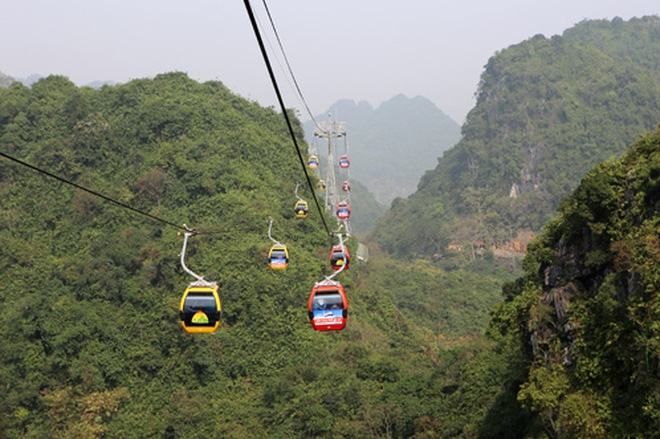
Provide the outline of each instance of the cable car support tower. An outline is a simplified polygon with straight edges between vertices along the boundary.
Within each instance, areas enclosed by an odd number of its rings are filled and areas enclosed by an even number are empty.
[[[319,122],[319,126],[314,132],[315,137],[327,140],[327,160],[325,163],[325,181],[326,185],[325,198],[326,209],[333,210],[339,199],[335,171],[334,149],[337,143],[335,140],[346,136],[345,122],[336,122],[330,114],[329,120]]]

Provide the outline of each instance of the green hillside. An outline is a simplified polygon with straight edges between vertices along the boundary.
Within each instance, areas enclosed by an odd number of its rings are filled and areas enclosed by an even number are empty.
[[[501,269],[492,269],[485,263],[473,266],[469,269],[457,269],[445,270],[428,261],[419,259],[405,262],[387,257],[372,246],[372,255],[368,268],[360,279],[362,288],[369,286],[389,296],[396,305],[398,310],[417,326],[422,327],[442,337],[453,338],[481,336],[487,327],[489,319],[489,313],[493,306],[501,301],[501,286],[506,282],[514,279],[511,273]]]
[[[512,375],[510,395],[534,414],[550,437],[655,437],[660,429],[660,368],[658,360],[660,356],[660,253],[660,130],[644,137],[620,160],[607,161],[588,173],[574,193],[562,202],[558,215],[547,225],[527,256],[524,276],[504,289],[507,301],[494,314],[493,325],[503,336],[502,346],[508,346],[525,360]]]
[[[178,265],[182,238],[175,228],[136,215],[0,158],[0,439],[9,438],[435,438],[655,437],[660,429],[660,302],[660,130],[659,17],[640,19],[584,22],[554,38],[536,37],[498,53],[486,65],[476,104],[463,128],[463,139],[438,160],[409,199],[397,198],[375,232],[368,263],[353,259],[350,270],[340,275],[351,305],[347,329],[333,333],[314,333],[307,320],[306,301],[312,285],[330,272],[327,257],[331,242],[312,203],[308,219],[295,220],[293,187],[304,178],[281,114],[239,96],[217,81],[198,83],[180,72],[100,88],[78,87],[63,76],[48,76],[27,87],[17,82],[0,89],[0,150],[154,215],[201,230],[191,241],[187,261],[192,269],[221,284],[224,323],[217,335],[186,335],[178,325],[178,303],[189,278]],[[541,230],[520,268],[516,259],[500,260],[489,244],[505,242],[521,229]],[[355,231],[364,234],[383,209],[354,175]],[[273,235],[290,246],[289,270],[274,273],[266,267],[268,217],[274,218]],[[428,104],[398,96],[387,104],[403,114]],[[395,157],[378,150],[363,158],[352,154],[356,164]],[[353,104],[359,128],[374,110]],[[305,149],[303,125],[293,116],[294,130]],[[349,240],[355,256],[357,239]]]
[[[448,429],[476,429],[492,398],[484,393],[476,404],[478,414],[455,419],[449,394],[465,359],[482,349],[477,338],[487,324],[486,311],[495,292],[468,312],[435,310],[443,297],[460,307],[472,291],[460,271],[451,275],[436,269],[425,274],[408,267],[406,294],[402,295],[389,274],[385,258],[372,269],[356,261],[343,277],[351,305],[348,328],[340,334],[315,334],[307,324],[306,301],[312,284],[328,271],[326,256],[331,242],[324,235],[315,211],[305,222],[293,219],[291,187],[301,173],[280,115],[235,95],[218,82],[197,83],[177,72],[100,89],[78,88],[64,77],[50,76],[28,88],[18,83],[0,91],[0,149],[163,218],[209,231],[192,239],[187,263],[195,270],[221,283],[225,325],[214,337],[183,334],[177,323],[179,297],[190,279],[179,268],[178,255],[182,241],[176,230],[133,215],[4,160],[0,161],[0,373],[4,393],[0,401],[0,438],[74,437],[87,438],[198,437],[354,437],[430,435],[446,423]],[[266,267],[268,215],[275,219],[274,236],[290,245],[292,262],[286,273],[272,273]],[[421,302],[425,320],[415,321],[411,300],[427,288],[413,289],[417,276],[428,285],[441,278],[443,288]],[[474,281],[496,292],[495,278]]]
[[[399,255],[446,253],[448,242],[457,241],[467,248],[477,239],[488,245],[505,243],[522,230],[538,231],[566,195],[576,187],[581,177],[594,165],[610,157],[620,155],[640,133],[653,129],[660,119],[660,17],[645,17],[640,19],[583,21],[560,36],[548,38],[539,35],[501,51],[489,60],[482,75],[475,106],[462,129],[463,138],[455,147],[445,153],[434,170],[427,172],[419,183],[418,191],[407,199],[396,199],[374,235],[387,251]]]
[[[352,231],[359,235],[366,235],[372,231],[379,218],[384,214],[387,209],[375,199],[372,193],[358,180],[351,179],[351,201],[352,205],[355,209],[351,216],[351,221]]]
[[[170,428],[184,436],[195,426],[176,419],[207,417],[217,403],[229,406],[243,376],[262,377],[292,361],[302,362],[303,345],[313,346],[303,306],[312,283],[321,275],[322,260],[315,254],[327,245],[317,219],[299,223],[293,218],[290,182],[300,174],[280,115],[236,96],[219,83],[198,84],[181,74],[168,74],[98,91],[76,87],[64,77],[50,77],[27,88],[16,85],[0,93],[0,147],[33,163],[104,192],[157,215],[218,233],[193,239],[189,262],[193,268],[222,283],[227,329],[215,337],[193,338],[182,333],[176,322],[179,296],[189,280],[177,265],[181,241],[174,231],[142,220],[88,196],[68,189],[5,161],[0,162],[2,211],[0,234],[2,244],[0,300],[3,307],[0,342],[0,374],[3,383],[11,383],[0,403],[3,415],[0,430],[11,436],[85,435],[81,431],[109,431],[113,437],[143,437],[162,433]],[[272,275],[264,265],[269,243],[265,235],[269,214],[276,219],[275,231],[280,240],[292,243],[291,252],[295,262],[286,276]],[[275,333],[295,334],[276,343],[269,341]],[[208,405],[210,394],[224,395]],[[88,419],[85,412],[99,413]],[[215,428],[212,422],[201,429]]]
[[[660,207],[660,130],[641,138],[620,160],[609,160],[590,171],[572,195],[562,201],[559,211],[532,245],[524,264],[523,276],[501,288],[504,302],[491,308],[492,319],[486,337],[479,337],[486,323],[485,310],[498,300],[493,289],[506,278],[484,265],[466,270],[443,271],[429,262],[393,260],[377,254],[359,285],[360,289],[392,290],[387,285],[396,285],[395,303],[404,316],[426,329],[426,339],[435,338],[439,350],[433,351],[435,364],[428,395],[430,405],[424,419],[436,437],[500,437],[569,438],[654,437],[660,428],[659,379],[660,337]]]
[[[376,108],[363,101],[358,103],[346,99],[337,101],[319,118],[323,119],[326,114],[330,113],[338,120],[346,122],[351,158],[351,175],[365,185],[381,204],[388,205],[395,197],[408,195],[414,191],[423,172],[435,166],[437,157],[459,140],[460,132],[459,126],[430,101],[422,96],[409,98],[399,93]],[[311,142],[314,125],[312,121],[307,121],[304,125],[307,137]]]

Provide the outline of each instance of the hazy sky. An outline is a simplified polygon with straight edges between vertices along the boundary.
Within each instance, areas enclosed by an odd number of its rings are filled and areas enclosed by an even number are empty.
[[[483,66],[494,52],[539,33],[551,36],[586,18],[630,17],[660,13],[660,2],[656,0],[365,0],[269,0],[269,6],[300,84],[313,111],[319,114],[338,98],[365,100],[376,105],[398,93],[427,96],[460,124],[473,104],[473,97]],[[180,69],[198,80],[219,79],[236,92],[269,106],[276,101],[241,0],[0,0],[0,71],[15,77],[54,73],[65,74],[80,85],[95,80],[122,81]],[[287,106],[301,107],[274,60]],[[266,16],[260,0],[251,1],[262,23],[266,26]]]

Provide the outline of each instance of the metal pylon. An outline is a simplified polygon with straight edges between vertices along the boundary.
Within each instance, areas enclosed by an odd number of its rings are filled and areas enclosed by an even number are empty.
[[[325,181],[326,185],[325,198],[325,202],[326,208],[332,211],[339,200],[338,190],[335,172],[336,163],[334,158],[335,144],[334,140],[346,136],[345,123],[333,120],[330,114],[328,121],[319,122],[319,126],[314,133],[315,137],[327,139],[327,160],[325,163]]]

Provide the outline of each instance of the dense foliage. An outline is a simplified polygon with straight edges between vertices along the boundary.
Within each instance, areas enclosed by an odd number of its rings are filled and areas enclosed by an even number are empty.
[[[328,240],[313,209],[305,222],[293,218],[293,186],[302,176],[280,114],[234,95],[217,81],[200,84],[177,72],[97,90],[77,87],[64,77],[50,76],[28,88],[18,83],[0,91],[0,149],[151,213],[212,232],[192,238],[188,261],[192,268],[220,282],[226,321],[217,336],[186,336],[177,325],[178,299],[189,279],[178,266],[181,237],[173,230],[112,206],[4,160],[0,161],[0,378],[0,437],[27,437],[319,437],[424,436],[477,431],[501,386],[487,377],[505,367],[506,361],[464,370],[464,359],[489,354],[477,338],[487,324],[487,308],[497,300],[499,277],[406,266],[381,258],[372,268],[356,262],[343,277],[351,304],[349,326],[340,334],[318,334],[309,329],[305,306],[310,287],[327,271]],[[274,236],[290,245],[292,263],[285,273],[271,273],[266,267],[268,215],[275,219]],[[479,379],[456,390],[462,373],[476,374]],[[458,415],[460,401],[471,401],[476,410]],[[412,319],[421,310],[423,319]]]
[[[563,201],[558,214],[546,227],[525,260],[525,276],[504,288],[507,300],[494,314],[493,329],[498,329],[513,351],[526,360],[519,364],[519,384],[511,386],[512,395],[539,419],[550,437],[655,437],[660,429],[660,220],[660,130],[641,139],[621,160],[610,160],[598,166],[587,175],[573,194]]]
[[[487,251],[478,259],[438,253],[434,260],[391,259],[373,246],[368,266],[356,260],[342,277],[351,302],[349,326],[342,333],[315,334],[307,323],[305,304],[310,287],[327,272],[328,240],[314,208],[305,222],[293,218],[293,188],[302,175],[280,114],[235,95],[218,82],[198,83],[177,72],[115,86],[78,88],[64,77],[50,76],[29,88],[17,83],[0,90],[0,149],[156,215],[210,232],[193,238],[188,261],[192,268],[221,283],[226,322],[215,336],[186,336],[177,325],[178,299],[188,281],[177,262],[182,238],[174,231],[54,182],[5,160],[0,160],[0,309],[0,438],[276,437],[651,437],[660,430],[658,401],[660,225],[659,221],[660,131],[641,139],[621,160],[609,160],[589,173],[533,246],[524,265],[524,277],[504,287],[505,303],[497,305],[500,285],[512,275],[501,270]],[[586,162],[623,151],[620,143],[657,119],[657,18],[586,22],[549,41],[540,36],[502,52],[489,62],[477,105],[464,128],[465,139],[422,180],[419,192],[407,201],[395,200],[389,223],[376,236],[398,254],[435,252],[448,236],[505,238],[518,227],[538,227],[556,199],[576,185]],[[268,216],[275,218],[274,236],[290,245],[292,262],[287,272],[273,273],[266,268]],[[520,175],[515,166],[521,144],[546,157]],[[517,180],[521,196],[509,205],[500,191]],[[535,105],[545,105],[565,116],[535,114]],[[543,176],[537,188],[524,185],[531,175]],[[552,203],[534,204],[541,191]],[[494,304],[488,339],[482,337]],[[450,181],[457,191],[441,191]],[[640,43],[628,51],[634,35]]]
[[[660,17],[645,17],[640,19],[583,21],[559,36],[548,38],[539,35],[501,51],[489,60],[482,75],[475,106],[462,129],[463,139],[441,158],[435,170],[426,173],[419,183],[418,191],[407,199],[397,199],[377,230],[376,237],[384,249],[398,255],[445,253],[449,241],[459,241],[465,245],[477,239],[488,243],[501,243],[511,239],[521,230],[538,231],[556,209],[561,199],[571,192],[590,168],[609,157],[620,155],[639,134],[655,128],[660,118]]]
[[[380,203],[387,205],[397,196],[406,196],[414,191],[423,172],[435,166],[437,157],[459,140],[460,130],[458,125],[429,100],[421,96],[410,98],[403,95],[398,95],[374,108],[365,101],[357,103],[352,100],[339,100],[328,109],[319,119],[330,113],[338,120],[346,122],[349,129],[348,141],[350,154],[353,159],[351,167],[351,175],[364,184]],[[314,125],[311,120],[304,124],[307,137],[311,142]]]
[[[500,290],[503,283],[514,278],[507,270],[490,268],[486,262],[462,269],[444,270],[428,261],[419,259],[404,263],[376,252],[362,278],[369,282],[369,287],[379,291],[392,291],[392,299],[400,312],[416,325],[420,326],[450,340],[465,337],[477,337],[482,334],[488,322],[490,309],[501,300]],[[364,281],[360,286],[365,289]]]
[[[178,299],[188,280],[179,270],[177,259],[181,238],[172,230],[148,222],[4,161],[0,163],[2,214],[0,228],[0,257],[2,317],[0,351],[2,382],[11,385],[3,391],[1,429],[11,436],[86,435],[85,431],[111,431],[116,437],[143,437],[171,429],[182,434],[195,423],[181,423],[176,420],[203,416],[238,390],[245,375],[255,379],[288,362],[301,360],[301,345],[313,343],[309,337],[282,337],[277,344],[268,341],[274,333],[307,332],[303,307],[307,291],[321,272],[322,261],[316,255],[325,243],[317,218],[302,223],[293,219],[292,181],[299,173],[280,115],[233,95],[219,83],[198,84],[179,73],[102,89],[77,88],[64,77],[50,77],[29,88],[16,84],[0,93],[0,142],[3,150],[155,214],[217,233],[193,239],[189,264],[222,284],[227,330],[214,337],[192,337],[182,334],[176,323]],[[265,270],[267,216],[276,218],[275,235],[291,245],[294,262],[288,275],[276,276]],[[198,410],[194,408],[213,394],[225,395]]]

